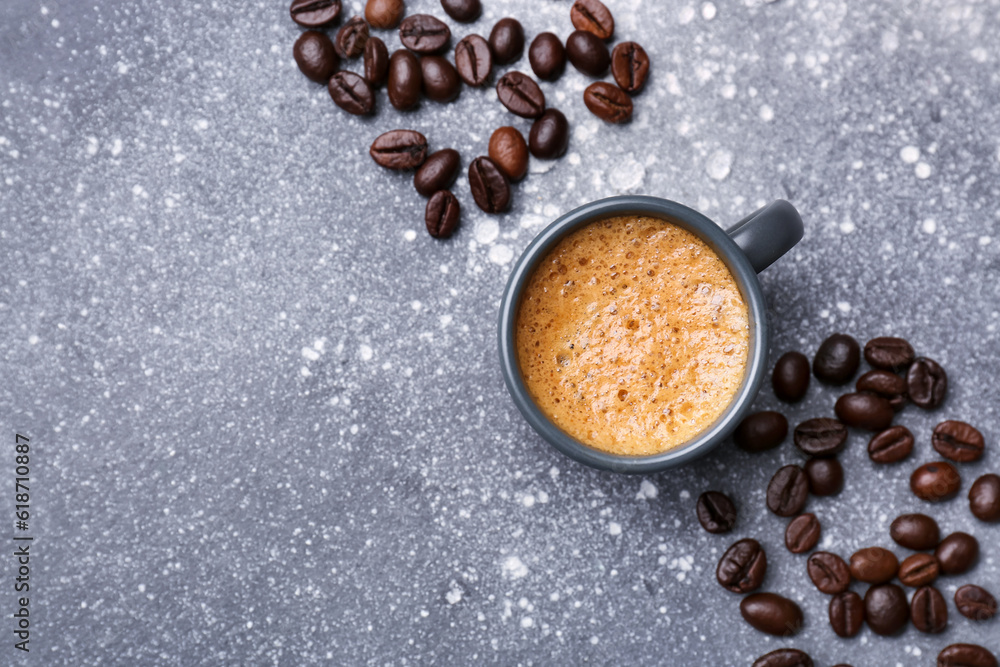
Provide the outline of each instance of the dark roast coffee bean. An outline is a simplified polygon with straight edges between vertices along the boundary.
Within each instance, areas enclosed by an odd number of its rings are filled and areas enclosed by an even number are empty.
[[[810,493],[817,496],[829,496],[838,494],[843,489],[844,473],[841,464],[834,458],[812,458],[803,466],[808,478]]]
[[[835,455],[842,451],[848,435],[847,427],[836,419],[828,418],[813,418],[799,424],[794,430],[793,439],[796,445],[800,450],[809,455],[826,457]]]
[[[937,658],[937,667],[998,667],[997,659],[990,651],[978,645],[970,644],[953,644],[942,650]]]
[[[460,77],[467,85],[475,87],[482,86],[491,77],[492,67],[492,54],[489,46],[485,39],[478,35],[474,34],[465,37],[456,45],[455,54],[455,64]]]
[[[495,61],[502,66],[519,60],[523,52],[525,40],[523,26],[514,18],[503,18],[495,24],[490,34],[488,42]]]
[[[936,549],[935,553],[942,573],[948,575],[962,574],[971,569],[978,559],[979,555],[979,544],[975,537],[963,532],[955,532],[943,539]]]
[[[839,594],[847,590],[851,582],[851,574],[847,564],[838,555],[827,552],[816,552],[807,559],[807,572],[814,585],[823,593],[834,595]]]
[[[600,0],[576,0],[571,9],[570,17],[574,28],[593,34],[601,40],[609,40],[614,34],[615,23],[612,14]]]
[[[426,197],[430,197],[439,191],[446,190],[452,185],[457,177],[461,166],[459,153],[452,149],[442,149],[428,156],[423,165],[419,168],[414,177],[414,185],[418,193]]]
[[[461,23],[468,23],[473,22],[478,19],[482,12],[482,8],[480,0],[441,0],[442,9],[454,20]]]
[[[696,515],[703,528],[709,533],[720,534],[730,532],[735,524],[737,516],[736,506],[730,498],[722,493],[714,491],[706,491],[699,496],[696,506]]]
[[[866,583],[875,584],[881,584],[889,581],[896,576],[899,565],[898,559],[892,552],[880,547],[869,547],[858,550],[850,557],[850,570],[853,578]]]
[[[911,601],[910,616],[914,626],[921,632],[935,634],[943,632],[947,625],[948,615],[946,602],[941,594],[936,588],[929,586],[920,587],[914,594]]]
[[[610,54],[607,47],[603,41],[592,33],[576,29],[567,39],[566,50],[569,61],[582,73],[592,77],[602,77],[607,72],[610,65]]]
[[[821,533],[821,524],[814,514],[809,513],[800,515],[791,521],[786,528],[785,537],[786,548],[793,553],[800,554],[810,551],[818,543]]]
[[[864,599],[865,603],[865,614],[867,622],[872,631],[879,635],[886,636],[895,634],[904,628],[909,617],[909,608],[905,594],[901,588],[894,584],[882,584],[871,586],[867,591]]]
[[[940,531],[938,525],[934,519],[924,514],[915,513],[899,515],[892,523],[890,527],[890,535],[895,542],[906,548],[917,551],[929,550],[936,548],[940,541]]]
[[[433,101],[444,103],[452,101],[459,96],[461,84],[457,71],[449,61],[440,56],[424,56],[420,61],[424,95]]]
[[[370,84],[362,77],[350,71],[339,71],[330,78],[328,84],[328,90],[334,102],[341,108],[354,115],[369,115],[375,112],[375,96]]]
[[[864,602],[858,594],[852,591],[846,591],[833,596],[829,604],[829,619],[831,627],[838,636],[845,638],[855,637],[859,631],[864,621]]]
[[[293,56],[299,68],[305,76],[316,82],[325,84],[329,79],[339,68],[340,59],[335,50],[333,43],[326,34],[313,30],[309,30],[302,33],[294,45]]]
[[[935,450],[947,459],[959,462],[974,462],[981,458],[984,450],[985,442],[982,433],[972,426],[964,422],[951,420],[939,423],[935,428],[932,437],[932,444]]]
[[[893,409],[897,412],[906,406],[907,398],[906,393],[907,389],[906,380],[900,376],[885,370],[872,370],[862,375],[856,383],[857,392],[870,392],[878,395],[888,400]]]
[[[512,71],[504,75],[497,83],[496,90],[498,98],[503,105],[514,114],[524,118],[538,118],[545,112],[545,96],[535,81],[528,76],[518,71]]]
[[[818,379],[828,384],[839,385],[846,383],[853,377],[858,368],[860,361],[860,347],[856,340],[849,335],[837,333],[830,336],[823,342],[817,352],[813,362],[813,372]]]
[[[916,359],[910,367],[907,374],[907,390],[910,400],[919,407],[926,409],[932,409],[938,407],[944,400],[947,390],[947,376],[943,368],[933,360],[921,357]]]
[[[759,452],[771,449],[779,445],[787,437],[788,425],[787,420],[782,414],[772,411],[761,411],[750,415],[743,419],[737,427],[734,433],[734,441],[738,447],[749,452]]]
[[[528,147],[521,133],[513,127],[506,126],[498,129],[492,134],[489,144],[488,155],[511,181],[520,181],[527,172],[529,160],[528,153]]]
[[[411,110],[419,104],[422,86],[422,76],[420,64],[416,56],[412,53],[404,49],[399,49],[392,54],[389,64],[387,92],[392,106],[401,111]]]
[[[426,228],[431,236],[437,238],[446,238],[451,236],[459,224],[460,214],[460,206],[456,197],[450,191],[442,190],[434,194],[428,202],[425,213]]]
[[[604,82],[594,82],[584,90],[584,103],[593,114],[605,122],[619,124],[627,123],[632,120],[633,106],[631,98],[623,91],[615,85]]]
[[[399,33],[402,44],[412,51],[422,54],[432,54],[440,52],[448,46],[451,36],[450,30],[447,25],[435,17],[425,14],[415,14],[404,19],[399,26]]]
[[[757,630],[772,635],[786,637],[796,634],[801,628],[803,623],[802,611],[796,603],[788,599],[773,593],[755,593],[743,598],[740,606],[741,614],[746,621]]]
[[[879,431],[885,429],[891,425],[894,415],[894,410],[887,400],[875,394],[866,392],[848,393],[838,398],[835,405],[835,412],[839,420],[852,427],[873,431]]]
[[[473,197],[478,206],[487,213],[499,213],[507,210],[511,200],[510,188],[507,178],[495,163],[487,157],[478,157],[470,164],[468,177]]]
[[[814,667],[814,663],[809,655],[804,652],[797,649],[789,648],[781,648],[760,657],[753,663],[752,667]]]
[[[397,27],[405,12],[405,7],[404,0],[368,0],[366,5],[365,16],[371,26],[378,29],[391,29]]]
[[[908,457],[912,451],[914,443],[913,435],[905,426],[897,425],[882,431],[873,436],[869,442],[868,453],[871,460],[877,463],[887,464],[901,461]]]
[[[998,612],[998,603],[994,596],[984,589],[975,585],[964,585],[957,590],[954,597],[956,607],[963,616],[976,621],[983,621],[992,619]]]
[[[878,337],[867,342],[864,349],[864,357],[872,367],[886,370],[899,371],[907,367],[913,362],[915,355],[913,348],[905,339],[894,337]]]
[[[940,575],[940,566],[935,556],[923,553],[909,555],[900,565],[898,573],[899,580],[906,586],[917,587],[928,585],[934,581]]]
[[[950,499],[957,493],[961,485],[961,479],[957,470],[951,464],[942,461],[925,464],[916,469],[911,476],[910,483],[911,489],[915,495],[925,501],[938,502]]]
[[[378,136],[370,147],[370,154],[374,161],[381,166],[389,169],[398,170],[416,169],[423,164],[427,156],[428,143],[426,137],[421,133],[411,130],[393,130]]]
[[[305,28],[322,28],[333,24],[339,18],[341,11],[341,0],[293,0],[290,7],[291,19]]]
[[[383,41],[377,37],[370,37],[365,46],[364,61],[364,65],[365,77],[373,87],[378,87],[385,83],[388,76],[389,64],[389,56],[387,48]]]
[[[535,37],[529,48],[529,61],[533,71],[540,80],[555,81],[561,76],[565,68],[566,60],[566,52],[561,40],[551,32],[544,32]]]
[[[973,515],[980,520],[987,522],[995,522],[1000,521],[1000,476],[993,474],[986,474],[977,479],[972,486],[969,493],[970,508]]]
[[[787,465],[778,470],[772,478],[768,486],[766,494],[766,500],[768,508],[777,515],[785,517],[793,516],[799,513],[805,505],[808,499],[808,479],[803,470],[798,465]]]
[[[360,16],[354,16],[338,30],[335,41],[336,49],[341,56],[347,58],[355,58],[362,55],[369,36],[369,27],[366,21]]]
[[[801,352],[791,351],[781,356],[776,363],[772,377],[772,386],[776,397],[783,401],[793,403],[800,401],[806,395],[810,378],[810,369],[808,360]]]
[[[626,93],[635,94],[640,93],[647,81],[650,64],[650,60],[644,49],[638,44],[634,42],[623,42],[614,48],[611,55],[611,71],[616,82]]]
[[[529,145],[532,155],[540,159],[555,159],[564,155],[568,147],[570,134],[568,120],[560,110],[549,108],[533,123],[529,136]]]
[[[762,583],[766,573],[767,565],[766,554],[757,541],[752,539],[742,539],[730,546],[718,563],[716,574],[717,580],[723,587],[735,593],[745,593],[756,590]]]

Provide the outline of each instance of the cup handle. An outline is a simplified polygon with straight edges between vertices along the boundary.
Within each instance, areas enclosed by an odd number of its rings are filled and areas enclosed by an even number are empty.
[[[802,220],[797,210],[786,200],[777,200],[746,217],[727,230],[728,234],[745,253],[757,273],[761,272],[786,253],[802,239],[804,233]]]

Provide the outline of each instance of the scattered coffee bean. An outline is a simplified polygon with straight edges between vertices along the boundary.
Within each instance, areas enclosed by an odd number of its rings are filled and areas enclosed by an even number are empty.
[[[733,544],[724,554],[718,564],[716,573],[717,581],[726,589],[735,593],[745,593],[756,590],[762,583],[766,573],[767,565],[766,554],[758,542],[752,539],[742,539]]]
[[[364,52],[365,45],[369,37],[369,25],[361,16],[354,16],[338,30],[335,40],[335,46],[339,54],[345,58],[355,58],[361,56]]]
[[[623,42],[614,48],[611,55],[611,71],[616,82],[626,93],[635,94],[640,93],[647,81],[650,64],[650,60],[644,49],[638,44],[634,42]]]
[[[995,522],[1000,521],[1000,476],[993,474],[986,474],[977,479],[972,486],[969,493],[970,508],[973,515],[980,520],[987,522]]]
[[[978,586],[969,584],[961,587],[956,591],[954,598],[956,606],[962,615],[972,620],[979,621],[991,620],[998,612],[998,604],[996,598],[986,590]]]
[[[925,409],[932,409],[940,406],[944,399],[947,391],[947,376],[943,368],[933,360],[921,357],[916,359],[910,367],[907,376],[908,395],[911,401],[918,406]]]
[[[894,410],[887,400],[875,394],[866,392],[849,393],[839,397],[835,405],[835,413],[842,422],[852,427],[873,431],[880,431],[891,425],[894,415]]]
[[[482,12],[482,8],[480,0],[441,0],[442,7],[447,14],[456,21],[462,23],[468,23],[473,22],[478,19]]]
[[[807,559],[807,572],[814,585],[823,593],[834,595],[839,594],[847,590],[851,582],[851,571],[843,559],[835,554],[827,552],[816,552]]]
[[[425,214],[426,228],[431,236],[437,238],[446,238],[451,236],[459,224],[460,216],[460,205],[454,194],[445,189],[434,194],[427,203]]]
[[[772,386],[776,397],[783,401],[793,403],[800,401],[806,394],[810,379],[810,369],[808,359],[801,352],[791,351],[782,355],[778,360],[775,366],[772,377]]]
[[[778,446],[787,436],[788,426],[787,419],[780,413],[772,411],[762,411],[751,414],[742,420],[734,432],[734,441],[737,446],[748,452],[762,452]]]
[[[538,78],[547,81],[555,81],[563,74],[566,62],[566,52],[561,40],[554,34],[550,32],[544,32],[535,37],[529,48],[529,61],[533,71]]]
[[[925,633],[936,634],[944,631],[947,626],[948,615],[947,606],[944,598],[936,588],[929,586],[924,586],[915,591],[911,601],[910,616],[914,626],[921,632]]]
[[[389,64],[387,92],[392,106],[401,111],[413,109],[419,104],[422,86],[422,76],[420,64],[416,56],[411,52],[404,49],[399,49],[392,54]]]
[[[843,489],[844,477],[843,468],[836,458],[812,458],[803,466],[808,478],[810,493],[817,496],[830,496],[838,494]]]
[[[907,398],[906,393],[907,389],[906,380],[900,376],[885,370],[873,370],[865,373],[856,381],[856,388],[858,392],[869,392],[874,393],[888,400],[893,409],[897,412],[906,406]]]
[[[838,420],[830,418],[812,418],[801,423],[794,428],[793,439],[797,447],[806,454],[813,456],[827,457],[835,455],[842,451],[846,442],[848,435],[847,427]]]
[[[846,383],[853,377],[858,368],[860,361],[860,348],[858,342],[849,335],[837,333],[832,335],[823,341],[817,352],[813,362],[813,373],[820,380],[828,384],[839,385]]]
[[[886,583],[896,576],[899,566],[898,558],[889,550],[879,547],[869,547],[858,550],[850,557],[850,571],[854,578],[865,583],[878,584]]]
[[[973,462],[981,459],[985,445],[985,441],[982,433],[972,426],[962,421],[949,420],[940,423],[935,427],[932,437],[932,445],[937,452],[948,459],[959,462]]]
[[[778,470],[772,478],[767,488],[766,501],[768,508],[778,516],[789,517],[800,513],[808,499],[808,479],[803,469],[796,465],[787,465]]]
[[[746,597],[741,601],[740,608],[742,616],[751,626],[760,631],[772,635],[786,637],[796,634],[801,628],[803,623],[802,611],[796,603],[788,599],[773,593],[755,593]]]
[[[440,191],[447,190],[454,182],[459,172],[461,164],[459,153],[453,149],[442,149],[428,156],[425,162],[417,171],[414,177],[414,185],[417,192],[425,197],[429,197]]]
[[[499,213],[507,210],[511,201],[510,187],[506,177],[496,164],[487,157],[478,157],[470,164],[468,177],[473,197],[478,206],[487,213]]]
[[[305,28],[322,28],[332,25],[339,18],[341,11],[341,0],[293,0],[290,7],[291,19]]]
[[[327,83],[329,79],[339,68],[340,60],[332,42],[326,34],[315,30],[308,30],[303,32],[294,44],[293,53],[294,58],[299,68],[306,77],[318,83]]]
[[[427,157],[428,143],[426,137],[421,133],[411,130],[393,130],[378,136],[370,147],[370,154],[376,163],[385,168],[396,170],[416,169],[422,165]]]
[[[492,134],[489,144],[488,155],[511,181],[520,181],[527,172],[529,160],[528,153],[528,147],[522,135],[516,128],[506,126],[498,129]]]
[[[458,97],[461,87],[461,82],[454,66],[445,57],[430,55],[420,59],[423,89],[424,95],[433,101],[443,103],[451,102]]]
[[[492,54],[489,46],[485,39],[478,35],[472,34],[465,37],[456,45],[455,54],[455,64],[460,77],[469,86],[478,87],[484,85],[491,75],[492,71]]]
[[[528,76],[518,71],[511,71],[501,77],[496,86],[497,95],[501,103],[514,114],[524,118],[537,118],[545,112],[545,96],[535,81]]]
[[[899,515],[892,523],[890,527],[890,535],[895,542],[901,546],[916,551],[922,551],[936,548],[940,541],[940,531],[938,525],[934,519],[924,514],[914,513]]]
[[[865,612],[863,599],[854,591],[844,591],[831,598],[829,605],[829,619],[831,627],[837,635],[843,638],[855,637],[859,631],[864,621]]]
[[[809,655],[800,650],[791,648],[781,648],[760,657],[753,663],[752,667],[814,667],[814,663]]]
[[[441,52],[447,47],[451,37],[450,30],[446,24],[431,15],[423,14],[415,14],[404,19],[399,26],[399,34],[402,44],[412,51],[422,54],[432,54]]]
[[[369,115],[375,112],[375,96],[370,84],[362,77],[350,71],[339,71],[330,78],[328,84],[328,90],[334,102],[341,108],[354,115]]]
[[[592,77],[602,77],[607,72],[610,65],[610,54],[607,47],[603,41],[592,33],[576,29],[567,39],[566,48],[568,59],[578,71]]]
[[[872,437],[868,445],[868,453],[871,460],[876,463],[886,464],[899,462],[908,457],[912,451],[914,443],[914,438],[911,432],[905,426],[897,425],[882,431]]]
[[[864,597],[866,622],[875,634],[886,636],[895,634],[904,628],[909,617],[909,608],[905,594],[901,588],[894,584],[882,584],[871,586]]]
[[[934,554],[918,553],[907,557],[899,566],[898,576],[902,584],[915,588],[928,585],[937,579],[940,573],[940,566]]]
[[[998,667],[997,659],[990,651],[978,645],[970,644],[954,644],[947,647],[940,652],[937,661],[937,667]]]
[[[930,502],[938,502],[950,499],[957,493],[961,485],[961,479],[957,470],[949,463],[941,461],[924,464],[916,469],[911,476],[910,485],[913,492],[917,497]]]
[[[907,367],[914,361],[915,355],[913,348],[906,340],[896,337],[878,337],[867,342],[864,349],[864,357],[872,367],[897,372]]]
[[[814,514],[808,513],[798,516],[790,522],[786,528],[785,537],[786,548],[793,553],[799,554],[808,552],[818,543],[821,533],[821,524]]]
[[[364,67],[365,77],[373,87],[378,87],[384,84],[388,76],[389,66],[389,56],[387,48],[384,42],[379,37],[370,37],[366,43],[364,55]]]
[[[540,159],[555,159],[564,155],[568,147],[570,134],[568,121],[561,111],[549,107],[533,124],[529,136],[529,147],[533,156]]]
[[[944,538],[935,550],[935,555],[940,564],[941,573],[949,575],[963,574],[973,567],[978,559],[979,553],[979,544],[975,537],[963,532],[956,532]]]
[[[615,23],[612,14],[600,0],[576,0],[571,9],[570,15],[573,26],[578,30],[586,31],[593,34],[601,40],[609,40],[614,34]]]
[[[736,506],[730,498],[721,492],[707,491],[700,495],[696,504],[696,514],[700,524],[708,533],[719,534],[730,532],[735,524],[737,516]]]
[[[365,16],[371,26],[378,29],[390,29],[394,28],[398,25],[404,14],[405,10],[405,5],[403,0],[368,0],[366,5]]]
[[[584,90],[584,102],[587,107],[595,116],[608,123],[623,124],[631,121],[633,110],[633,104],[631,98],[623,91],[615,85],[604,82],[594,82]]]
[[[495,61],[501,65],[510,64],[520,59],[523,52],[525,40],[523,26],[514,18],[503,18],[495,24],[490,34],[488,42]]]

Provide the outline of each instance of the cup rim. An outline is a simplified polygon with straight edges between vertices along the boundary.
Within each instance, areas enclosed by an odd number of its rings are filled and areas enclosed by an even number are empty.
[[[517,260],[504,289],[498,317],[498,344],[502,375],[512,400],[530,426],[545,440],[565,455],[588,466],[620,473],[641,474],[656,472],[681,465],[705,454],[723,441],[735,428],[750,408],[764,379],[769,337],[769,326],[765,301],[756,273],[746,255],[724,230],[706,216],[680,203],[656,197],[640,195],[621,195],[590,202],[559,217],[538,234]],[[610,217],[637,214],[663,218],[695,234],[712,248],[730,270],[748,307],[750,334],[747,363],[742,384],[724,412],[695,438],[675,448],[653,455],[631,456],[608,453],[580,442],[565,432],[543,414],[529,394],[521,376],[515,343],[517,311],[525,285],[543,257],[568,234],[588,224]]]

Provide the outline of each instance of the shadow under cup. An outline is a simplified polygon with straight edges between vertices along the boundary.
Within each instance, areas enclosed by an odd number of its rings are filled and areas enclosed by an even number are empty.
[[[802,221],[796,210],[787,202],[779,200],[757,211],[725,231],[707,217],[679,203],[649,196],[619,196],[590,203],[562,216],[541,232],[526,249],[515,265],[503,294],[499,316],[498,340],[501,368],[510,396],[530,426],[554,447],[574,460],[595,468],[623,473],[652,473],[683,464],[705,454],[725,439],[749,410],[766,373],[769,332],[765,300],[756,275],[796,244],[803,235]],[[708,245],[728,267],[748,308],[749,330],[748,358],[741,385],[725,411],[694,438],[667,451],[652,455],[634,456],[612,454],[581,443],[558,427],[538,408],[524,384],[517,357],[516,322],[523,290],[539,263],[564,237],[589,224],[609,218],[629,215],[639,215],[662,219],[693,233]]]

